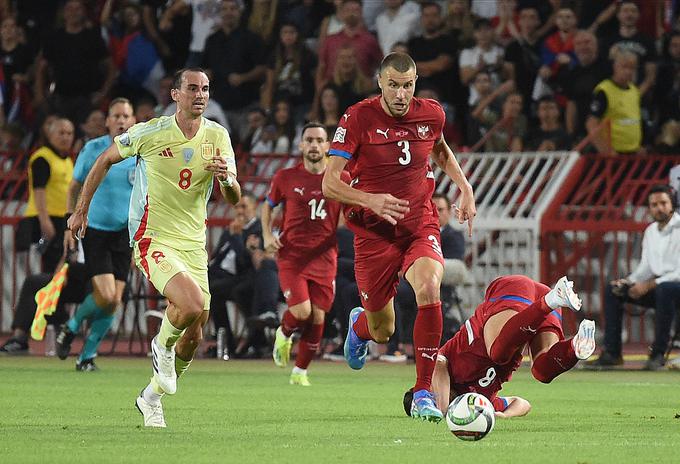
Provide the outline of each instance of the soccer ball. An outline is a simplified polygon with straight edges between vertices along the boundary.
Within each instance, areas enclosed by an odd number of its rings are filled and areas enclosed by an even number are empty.
[[[476,393],[466,393],[455,398],[448,408],[446,415],[446,421],[449,428],[453,434],[461,440],[472,441],[480,440],[492,431],[495,423],[494,408],[490,401],[483,395]]]

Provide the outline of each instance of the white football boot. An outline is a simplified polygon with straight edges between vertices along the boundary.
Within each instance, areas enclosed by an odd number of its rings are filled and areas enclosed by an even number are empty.
[[[595,349],[595,322],[591,320],[585,319],[580,323],[578,333],[573,337],[572,342],[576,357],[581,360],[586,360],[592,355]]]
[[[176,393],[177,385],[177,376],[175,368],[175,352],[173,347],[169,349],[159,344],[157,340],[158,336],[155,336],[151,343],[152,353],[152,360],[154,376],[158,385],[164,392],[171,395]]]
[[[149,404],[143,397],[141,393],[137,398],[135,404],[140,413],[143,415],[145,427],[149,427],[166,428],[162,405],[159,401],[158,405]]]
[[[573,289],[573,282],[568,280],[566,276],[562,276],[555,285],[545,296],[545,300],[549,307],[556,309],[560,307],[566,307],[576,312],[581,310],[582,303],[578,296]]]

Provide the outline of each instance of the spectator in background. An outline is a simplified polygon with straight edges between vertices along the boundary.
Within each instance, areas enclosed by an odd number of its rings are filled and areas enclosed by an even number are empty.
[[[273,101],[280,99],[287,99],[295,109],[294,113],[299,116],[308,110],[314,95],[314,86],[313,73],[316,66],[316,58],[303,42],[296,25],[292,23],[282,23],[279,32],[279,39],[267,63],[266,79],[262,90],[261,105],[267,111],[271,110]]]
[[[602,55],[613,59],[617,50],[627,50],[637,55],[637,68],[632,82],[639,86],[640,94],[644,96],[653,87],[656,77],[656,62],[657,58],[655,44],[653,39],[639,32],[637,24],[641,14],[636,3],[631,0],[620,0],[618,4],[617,18],[619,22],[619,29],[615,35],[603,38],[602,43]]]
[[[450,103],[454,102],[453,95],[454,89],[459,89],[458,74],[456,70],[456,59],[457,51],[455,39],[448,34],[444,33],[441,6],[435,2],[423,2],[421,6],[422,12],[421,21],[422,35],[412,38],[408,43],[408,52],[416,63],[418,74],[418,88],[427,87],[436,88],[443,101]]]
[[[268,48],[273,45],[275,38],[275,34],[278,28],[278,8],[279,4],[278,0],[253,0],[250,12],[247,19],[247,26],[250,31],[258,35],[261,39],[264,46]]]
[[[168,30],[170,25],[177,14],[184,14],[188,5],[191,9],[192,14],[191,35],[191,40],[189,46],[189,51],[185,67],[191,67],[198,66],[201,62],[201,58],[206,46],[208,37],[219,27],[220,21],[220,8],[221,0],[174,0],[171,6],[167,9],[162,18],[160,26],[162,30]],[[236,0],[240,10],[244,9],[241,0]]]
[[[37,102],[46,101],[47,94],[51,89],[50,75],[54,81],[54,91],[50,97],[49,106],[73,120],[77,120],[83,110],[91,106],[99,106],[108,95],[115,78],[115,68],[98,29],[87,26],[87,17],[83,0],[67,0],[63,8],[64,26],[59,28],[50,35],[44,44],[41,56],[37,59],[34,95]]]
[[[491,79],[492,86],[497,86],[504,78],[509,76],[511,71],[511,65],[504,62],[504,50],[494,43],[494,32],[488,19],[480,19],[475,22],[474,36],[476,45],[471,48],[467,48],[462,51],[459,58],[460,76],[460,80],[463,85],[469,86],[479,72],[483,70],[487,72]],[[471,87],[468,102],[469,106],[474,106],[478,101],[479,98],[474,87]]]
[[[459,47],[469,47],[474,45],[474,18],[470,11],[468,0],[449,0],[447,6],[447,10],[445,22],[445,30],[455,38]]]
[[[537,114],[540,126],[530,129],[526,137],[525,150],[532,151],[559,151],[571,149],[571,140],[564,127],[561,121],[560,107],[554,98],[547,96],[542,98],[538,101],[537,110]]]
[[[595,88],[589,116],[586,122],[588,133],[592,137],[592,141],[599,153],[606,153],[610,151],[607,143],[606,128],[600,127],[603,120],[609,120],[611,125],[611,148],[617,153],[637,153],[641,149],[642,137],[641,108],[640,103],[641,95],[639,90],[633,82],[637,66],[638,56],[629,50],[615,52],[612,77],[599,83]]]
[[[568,133],[573,137],[582,138],[586,133],[585,123],[590,111],[590,107],[594,88],[609,75],[610,64],[599,55],[597,38],[592,32],[581,30],[574,35],[574,50],[577,60],[575,66],[568,70],[562,70],[558,76],[559,83],[567,100],[565,116],[565,125]]]
[[[264,53],[264,48],[260,37],[240,25],[242,13],[242,6],[239,0],[223,0],[221,7],[221,28],[207,38],[203,60],[203,66],[211,71],[212,77],[211,95],[227,113],[230,125],[238,139],[242,134],[248,107],[259,100],[259,89],[266,72]]]
[[[522,114],[523,104],[521,93],[511,91],[514,87],[514,82],[506,81],[478,104],[471,116],[481,123],[483,137],[482,139],[485,152],[520,152],[523,148],[523,140],[527,131],[527,118]],[[490,104],[501,95],[507,93],[499,112]]]
[[[133,106],[135,111],[135,119],[137,123],[149,121],[157,116],[155,111],[156,105],[155,101],[149,98],[143,98],[136,101]]]
[[[101,109],[93,109],[86,116],[84,120],[78,126],[82,135],[73,143],[73,153],[80,153],[80,151],[88,141],[106,134],[108,131],[106,125],[106,115]]]
[[[266,113],[263,109],[258,107],[250,110],[247,115],[247,127],[240,147],[240,151],[251,155],[271,153],[271,142],[265,139],[265,129],[267,121],[267,117]]]
[[[340,18],[341,16],[340,11],[343,4],[343,0],[332,0],[334,11],[323,19],[319,29],[318,40],[318,49],[320,49],[326,37],[336,34],[342,31],[344,24]]]
[[[324,18],[333,12],[333,7],[327,2],[321,2],[313,0],[302,0],[291,5],[287,10],[283,11],[283,21],[295,23],[301,36],[312,50],[316,51],[318,48],[318,39]]]
[[[63,253],[63,236],[66,222],[64,218],[66,211],[67,191],[73,175],[73,162],[70,156],[74,140],[74,125],[66,118],[55,118],[46,128],[47,143],[30,155],[28,168],[29,196],[23,222],[25,230],[18,233],[24,239],[34,243],[42,239],[42,272],[53,272]]]
[[[497,0],[497,15],[491,19],[491,24],[494,29],[498,44],[505,48],[510,42],[514,38],[519,36],[519,16],[516,10],[517,8],[517,0]]]
[[[542,47],[542,65],[539,70],[538,73],[543,85],[552,86],[556,77],[562,69],[569,69],[575,65],[576,61],[576,57],[574,53],[574,36],[576,32],[577,21],[577,17],[573,9],[569,7],[561,6],[557,12],[555,22],[558,30],[544,40]],[[534,97],[540,97],[547,93],[552,93],[549,88],[539,88],[534,90]],[[536,86],[540,85],[538,81]]]
[[[340,104],[339,94],[333,85],[327,85],[322,89],[320,97],[319,116],[318,120],[325,126],[328,134],[334,134],[343,110]]]
[[[385,9],[376,17],[376,31],[379,44],[383,54],[388,54],[391,50],[393,45],[398,42],[406,42],[415,35],[420,17],[421,13],[421,7],[415,2],[411,0],[384,0]]]
[[[637,267],[628,277],[612,281],[606,286],[604,298],[605,332],[604,348],[598,359],[585,363],[592,367],[604,368],[623,364],[621,353],[621,338],[624,303],[630,303],[655,309],[655,334],[649,357],[645,365],[645,370],[660,370],[665,364],[665,353],[669,343],[673,320],[680,301],[680,216],[676,211],[675,192],[667,185],[656,185],[649,190],[647,201],[649,212],[655,221],[644,230],[641,259]]]
[[[149,95],[158,98],[159,82],[165,74],[161,59],[153,42],[147,37],[142,20],[142,13],[140,7],[133,5],[128,5],[124,7],[115,14],[114,9],[115,0],[106,0],[103,7],[100,18],[101,24],[109,37],[109,49],[114,63],[119,72],[118,83],[115,94],[133,100]]]
[[[188,4],[165,0],[142,0],[142,19],[150,40],[154,43],[162,59],[164,67],[167,73],[171,74],[183,67],[187,60],[192,36],[191,31],[192,15],[191,8]]]
[[[658,119],[662,124],[671,119],[680,121],[680,105],[678,104],[680,100],[680,32],[676,31],[669,36],[667,44],[666,52],[663,59],[659,64],[658,73],[655,86],[655,98],[658,111]]]
[[[33,57],[28,47],[21,41],[21,33],[14,16],[7,16],[0,24],[0,60],[5,81],[4,98],[4,112],[10,122],[19,118],[20,114],[11,115],[10,113],[15,103],[15,98],[23,98],[24,104],[28,105],[28,98],[26,86],[28,82],[28,78],[27,74],[33,61]]]
[[[656,139],[653,153],[658,154],[675,154],[680,153],[680,123],[676,120],[669,120],[663,123],[659,134]]]
[[[362,19],[361,1],[357,0],[343,0],[339,13],[344,26],[339,33],[328,36],[323,42],[318,52],[319,62],[316,75],[316,87],[317,91],[327,83],[332,80],[335,74],[335,69],[339,61],[338,54],[349,46],[353,48],[355,58],[362,73],[367,76],[373,76],[382,58],[382,53],[375,37],[365,29]]]
[[[519,10],[518,23],[518,31],[515,39],[508,44],[505,51],[505,60],[512,68],[512,75],[517,84],[517,89],[523,96],[525,107],[525,112],[529,113],[531,104],[534,85],[541,63],[541,38],[537,31],[540,25],[540,18],[537,10],[532,7],[526,7]]]
[[[285,154],[289,154],[292,152],[296,134],[296,130],[295,123],[292,117],[290,104],[284,100],[278,100],[274,105],[271,117],[271,122],[269,126],[265,128],[265,137],[271,141],[271,148],[270,153]]]
[[[484,130],[481,122],[484,118],[486,112],[491,110],[496,111],[500,111],[501,101],[498,97],[512,89],[512,85],[508,84],[499,86],[495,89],[492,87],[491,78],[488,72],[484,71],[479,71],[475,77],[472,86],[477,94],[479,99],[476,105],[471,107],[470,111],[464,113],[467,119],[466,124],[466,140],[468,145],[472,145],[482,138]],[[484,108],[477,110],[482,102],[485,102],[487,98],[491,98]]]

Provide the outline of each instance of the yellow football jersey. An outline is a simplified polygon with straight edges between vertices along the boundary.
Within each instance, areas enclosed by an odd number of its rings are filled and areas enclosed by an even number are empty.
[[[226,160],[230,172],[236,175],[235,157],[227,129],[202,117],[200,129],[191,140],[186,139],[173,116],[164,116],[134,125],[125,133],[113,138],[123,158],[138,156],[130,207],[128,225],[131,239],[131,243],[146,238],[179,250],[192,250],[205,247],[206,237],[207,202],[212,192],[214,177],[212,172],[206,170],[204,166],[218,153]]]

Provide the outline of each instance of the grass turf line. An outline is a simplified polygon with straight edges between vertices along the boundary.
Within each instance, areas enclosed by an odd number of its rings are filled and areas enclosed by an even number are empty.
[[[314,363],[310,371],[311,388],[288,385],[289,369],[278,369],[267,362],[197,360],[179,384],[177,395],[163,399],[168,430],[145,429],[133,402],[150,375],[150,360],[99,358],[100,373],[76,373],[72,359],[67,362],[39,357],[0,358],[0,460],[4,463],[156,462],[295,463],[423,463],[430,462],[567,463],[676,462],[680,445],[678,387],[679,374],[672,372],[570,372],[546,386],[534,380],[524,367],[505,388],[502,394],[522,396],[532,402],[533,409],[527,417],[497,421],[494,431],[480,442],[466,443],[451,436],[444,423],[436,425],[417,422],[404,416],[400,398],[413,380],[415,367],[370,363],[359,373],[339,363]]]

